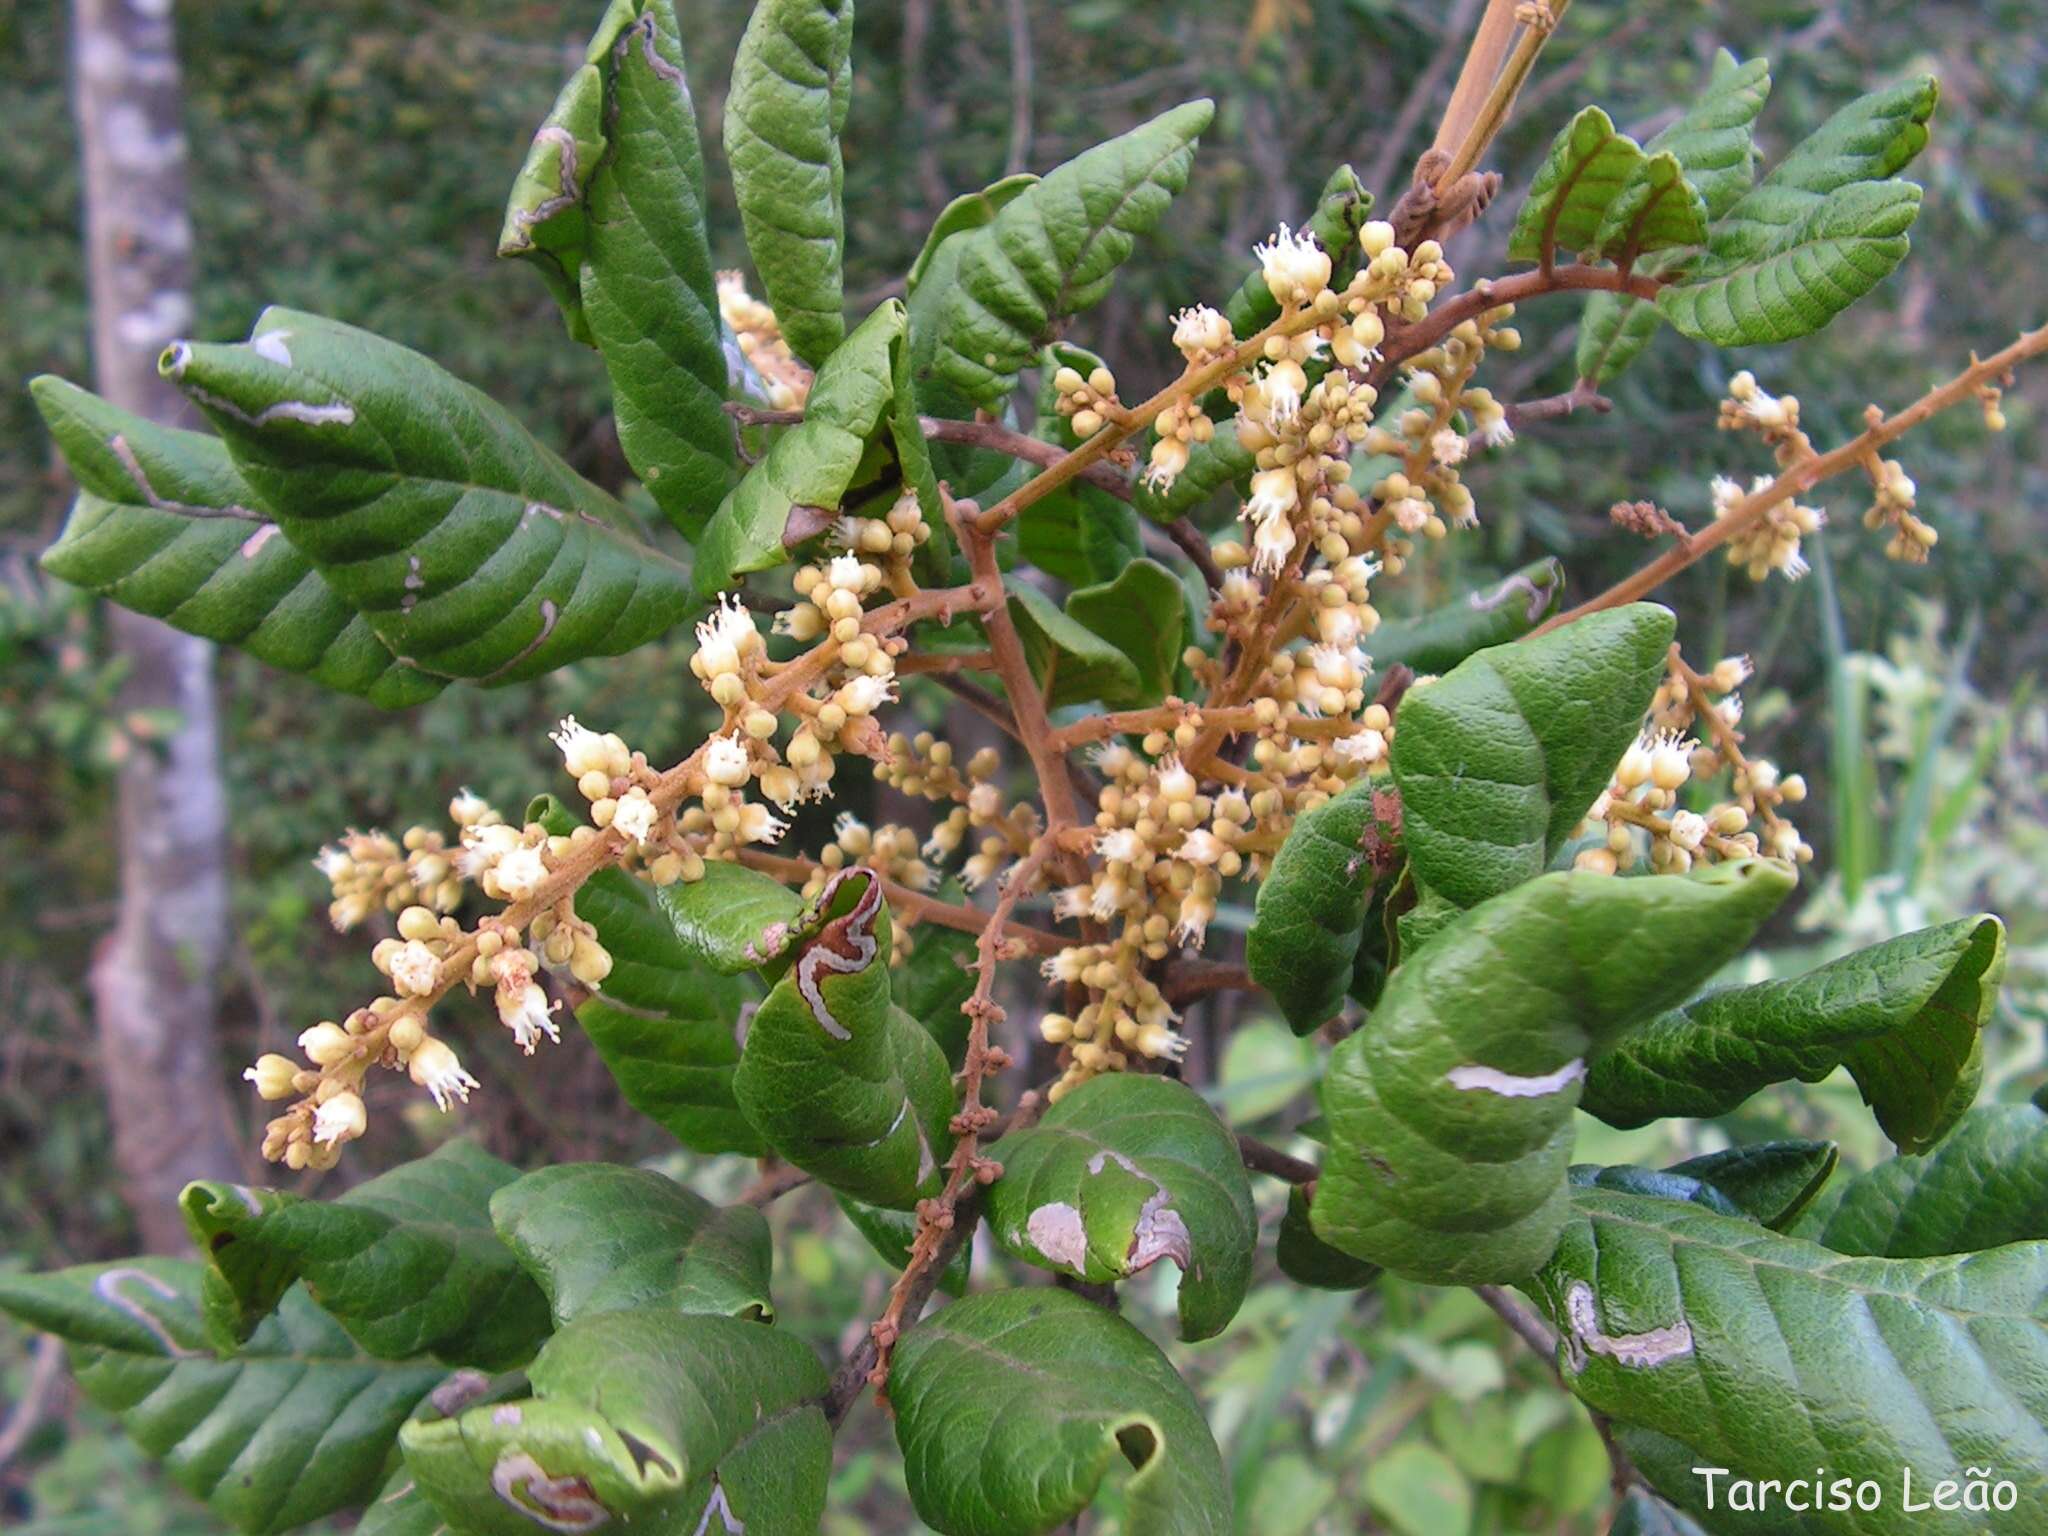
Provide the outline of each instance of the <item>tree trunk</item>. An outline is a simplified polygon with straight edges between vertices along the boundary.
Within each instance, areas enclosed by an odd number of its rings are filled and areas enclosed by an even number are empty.
[[[234,1176],[239,1169],[215,1030],[216,982],[227,952],[226,811],[219,761],[210,645],[152,619],[114,609],[112,640],[129,667],[118,701],[123,712],[169,710],[180,721],[173,735],[132,746],[119,768],[118,841],[121,882],[118,920],[93,962],[91,981],[118,1166],[144,1242],[153,1251],[175,1251],[187,1242],[174,1200],[188,1179]],[[183,422],[190,409],[156,371],[157,353],[191,325],[191,226],[186,204],[186,148],[169,0],[73,0],[75,60],[74,102],[82,149],[88,269],[93,302],[95,369],[99,391],[119,406],[159,421]]]

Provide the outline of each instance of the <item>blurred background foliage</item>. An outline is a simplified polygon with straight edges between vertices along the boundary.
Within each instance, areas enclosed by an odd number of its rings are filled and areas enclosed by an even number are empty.
[[[1768,162],[1859,90],[1919,70],[1942,80],[1933,146],[1914,171],[1929,192],[1906,268],[1819,338],[1731,361],[1668,333],[1611,390],[1614,412],[1541,424],[1470,472],[1484,527],[1431,550],[1383,604],[1392,613],[1427,606],[1546,552],[1561,555],[1584,593],[1642,558],[1605,517],[1614,500],[1647,496],[1698,523],[1710,475],[1764,470],[1753,448],[1714,433],[1714,405],[1734,365],[1801,399],[1806,426],[1823,445],[1850,432],[1868,400],[1895,405],[2042,316],[2048,37],[2035,4],[1736,1],[1625,6],[1583,0],[1571,10],[1495,155],[1510,209],[1547,140],[1578,105],[1597,101],[1639,137],[1666,122],[1698,87],[1716,45],[1772,58],[1777,85],[1759,131]],[[1784,968],[1984,906],[2008,918],[2015,952],[1988,1091],[2016,1097],[2042,1082],[2048,923],[2036,875],[2048,853],[2048,715],[2033,686],[2048,645],[2038,380],[2008,396],[2012,431],[1987,442],[1975,412],[1957,411],[1908,441],[1902,456],[1943,539],[1930,568],[1886,563],[1846,480],[1827,500],[1837,519],[1813,578],[1754,586],[1713,562],[1668,590],[1695,658],[1749,650],[1752,746],[1809,778],[1816,868],[1770,962]],[[625,479],[594,355],[569,344],[539,282],[492,257],[503,195],[531,132],[595,22],[598,0],[207,0],[179,5],[198,238],[197,334],[239,337],[264,302],[306,307],[395,336],[488,388],[588,475],[613,486]],[[1431,132],[1477,5],[1472,0],[865,0],[848,143],[849,299],[860,310],[895,292],[938,207],[1010,169],[1043,169],[1177,101],[1207,93],[1220,105],[1190,189],[1074,337],[1111,359],[1130,399],[1169,373],[1168,314],[1231,289],[1274,224],[1298,221],[1330,168],[1348,159],[1388,206]],[[0,1263],[36,1267],[125,1252],[133,1233],[111,1182],[82,973],[113,900],[107,766],[162,724],[116,717],[94,607],[34,570],[70,499],[21,383],[44,370],[86,380],[87,323],[62,0],[0,0],[0,104],[10,125],[10,190],[0,209],[0,879]],[[1472,1296],[1387,1285],[1358,1298],[1273,1281],[1217,1344],[1175,1353],[1205,1399],[1236,1477],[1240,1530],[1262,1536],[1369,1530],[1412,1536],[1598,1531],[1607,1506],[1605,1457],[1590,1425]],[[546,725],[572,709],[656,753],[685,744],[699,709],[678,641],[510,693],[461,689],[395,717],[228,656],[221,661],[240,941],[223,1017],[231,1072],[363,989],[361,942],[329,933],[310,853],[343,827],[435,822],[458,783],[510,808],[553,777]],[[731,1197],[748,1170],[690,1160],[621,1108],[600,1064],[574,1034],[543,1072],[521,1071],[483,1028],[466,1048],[491,1086],[462,1124],[517,1161],[656,1158],[708,1194]],[[0,1525],[40,1535],[211,1532],[214,1526],[90,1411],[66,1401],[0,1471]],[[833,1351],[878,1308],[888,1273],[814,1191],[776,1207],[781,1316]],[[1759,1096],[1725,1125],[1585,1134],[1581,1157],[1654,1161],[1764,1134],[1839,1135],[1851,1163],[1882,1152],[1851,1087]],[[1280,1141],[1309,1113],[1316,1047],[1251,1014],[1201,1049],[1225,1112]],[[841,1441],[832,1532],[915,1530],[882,1418],[864,1411]],[[742,260],[718,149],[725,71],[747,7],[708,0],[689,6],[697,107],[713,174],[712,235],[724,261]],[[1506,400],[1568,388],[1577,305],[1559,298],[1522,315],[1526,346],[1485,379]],[[409,1131],[368,1144],[353,1176],[418,1152],[457,1127],[415,1104]],[[1497,270],[1509,220],[1496,215],[1451,246],[1463,276]],[[0,1333],[0,1404],[18,1401],[30,1370],[29,1340]],[[1148,1329],[1171,1311],[1156,1271],[1125,1303]],[[1443,83],[1404,112],[1417,80]]]

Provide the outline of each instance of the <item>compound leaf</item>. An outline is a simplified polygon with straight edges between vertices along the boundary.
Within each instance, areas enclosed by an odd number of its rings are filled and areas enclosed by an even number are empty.
[[[494,402],[417,353],[373,334],[315,316],[274,307],[264,311],[248,343],[177,343],[163,355],[161,370],[210,415],[245,478],[284,534],[402,660],[437,675],[497,683],[529,678],[583,657],[621,654],[670,629],[693,607],[686,568],[635,540],[627,510],[544,448]]]
[[[652,1170],[601,1163],[569,1163],[542,1168],[500,1188],[490,1199],[490,1217],[499,1235],[545,1292],[557,1328],[592,1313],[654,1304],[685,1312],[770,1320],[774,1311],[769,1291],[771,1260],[769,1231],[764,1216],[751,1206],[719,1207]]]
[[[1396,968],[1368,1023],[1336,1046],[1320,1093],[1331,1139],[1311,1213],[1316,1235],[1344,1251],[1430,1284],[1502,1282],[1525,1278],[1546,1260],[1569,1213],[1566,1174],[1587,1062],[1630,1025],[1685,994],[1741,949],[1794,884],[1787,868],[1764,860],[1719,864],[1690,875],[1617,879],[1576,871],[1542,876],[1477,907]]]
[[[921,1520],[946,1536],[1033,1536],[1052,1531],[1089,1507],[1113,1467],[1128,1466],[1120,1528],[1130,1536],[1221,1536],[1231,1528],[1231,1505],[1223,1464],[1195,1398],[1157,1346],[1125,1320],[1067,1291],[1035,1288],[979,1294],[950,1306],[906,1333],[895,1354],[889,1390],[911,1498]]]
[[[1030,366],[1060,320],[1099,303],[1139,237],[1153,229],[1186,180],[1196,139],[1214,115],[1212,102],[1201,100],[1182,105],[1067,162],[1013,197],[991,223],[941,243],[941,254],[958,241],[959,250],[929,338],[931,366],[946,384],[976,406],[999,412],[1023,368]]]
[[[1179,1312],[1183,1338],[1212,1338],[1234,1317],[1249,1284],[1258,1223],[1235,1139],[1200,1095],[1183,1084],[1155,1075],[1116,1073],[1097,1076],[1059,1099],[1035,1126],[1004,1140],[1003,1174],[989,1190],[990,1231],[999,1245],[1020,1259],[1099,1285],[1121,1281],[1169,1257],[1180,1271]]]
[[[724,141],[750,256],[761,279],[764,296],[793,352],[816,367],[845,336],[841,275],[844,251],[843,166],[840,142],[851,94],[852,0],[759,0],[742,37],[724,110]]]
[[[728,393],[728,372],[706,228],[703,163],[674,0],[640,0],[623,26],[616,0],[597,41],[609,40],[605,128],[610,150],[589,181],[580,303],[610,378],[621,448],[669,521],[694,538],[733,480],[735,458],[731,425],[721,409]]]
[[[1638,173],[1645,158],[1640,145],[1616,128],[1603,109],[1588,105],[1557,135],[1536,173],[1509,239],[1509,260],[1550,262],[1558,252],[1588,252],[1596,250],[1609,206]]]
[[[79,1386],[89,1400],[115,1417],[147,1454],[162,1461],[171,1480],[241,1531],[268,1536],[366,1501],[379,1489],[399,1427],[448,1371],[427,1361],[367,1358],[302,1290],[291,1290],[231,1359],[215,1357],[200,1304],[201,1265],[190,1261],[142,1258],[37,1274],[0,1275],[0,1310],[65,1340]]]
[[[554,1334],[528,1369],[532,1397],[475,1407],[450,1420],[406,1424],[399,1441],[415,1484],[460,1536],[529,1536],[536,1530],[592,1530],[612,1523],[660,1535],[745,1530],[755,1536],[812,1536],[821,1521],[831,1461],[831,1431],[817,1402],[828,1384],[812,1348],[794,1335],[739,1319],[653,1307],[586,1313]]]
[[[1975,1252],[2021,1241],[2048,1239],[2048,1116],[2032,1104],[1976,1106],[1926,1155],[1897,1157],[1845,1182],[1839,1201],[1815,1238],[1826,1247],[1847,1254],[1916,1258]]]
[[[1635,736],[1661,678],[1676,621],[1668,609],[1640,603],[1594,614],[1537,639],[1480,650],[1432,684],[1411,689],[1401,700],[1391,755],[1393,774],[1402,794],[1404,838],[1418,881],[1461,907],[1473,905],[1540,873],[1609,781],[1612,769]]]
[[[297,1281],[365,1351],[388,1360],[430,1353],[452,1364],[503,1370],[526,1359],[549,1329],[545,1299],[489,1225],[491,1194],[517,1177],[516,1170],[467,1141],[456,1140],[324,1202],[288,1192],[209,1181],[188,1184],[179,1201],[195,1243],[208,1258],[202,1293],[215,1344],[225,1352],[247,1340]]]
[[[1954,1124],[1974,1098],[1981,1076],[1981,1031],[1996,1000],[2005,954],[2003,925],[1995,918],[1980,915],[1916,932],[1850,954],[1801,977],[1712,992],[1644,1023],[1595,1064],[1585,1094],[1586,1109],[1612,1124],[1631,1127],[1666,1116],[1710,1117],[1728,1112],[1765,1085],[1794,1078],[1811,1083],[1846,1065],[1887,1135],[1906,1152],[1923,1151]]]
[[[937,1192],[942,1177],[936,1149],[948,1148],[955,1096],[942,1048],[920,1024],[891,1003],[891,929],[878,878],[858,866],[830,880],[791,951],[791,964],[752,1019],[734,1086],[741,1107],[771,1145],[786,1159],[851,1198],[902,1210]]]
[[[1922,1499],[1939,1480],[1966,1481],[1966,1467],[2014,1482],[2017,1508],[1987,1524],[1980,1514],[1905,1511],[1902,1498],[1886,1497],[1882,1513],[1855,1509],[1803,1513],[1798,1529],[1835,1536],[1901,1536],[1905,1532],[2030,1531],[2048,1520],[2048,1333],[2048,1243],[2020,1243],[1961,1259],[1844,1258],[1828,1249],[1689,1205],[1600,1189],[1579,1189],[1559,1246],[1530,1289],[1560,1332],[1560,1369],[1574,1394],[1617,1422],[1675,1440],[1691,1451],[1690,1465],[1722,1467],[1743,1478],[1869,1478],[1895,1497],[1908,1467]]]
[[[836,518],[869,457],[870,442],[889,425],[895,386],[896,353],[903,343],[906,313],[900,301],[891,300],[878,307],[826,360],[813,382],[802,421],[782,432],[718,507],[698,545],[696,566],[699,590],[707,595],[728,587],[736,576],[784,564],[792,547],[824,530],[823,517]]]
[[[1342,1008],[1365,933],[1367,908],[1385,860],[1397,844],[1399,812],[1394,796],[1367,780],[1357,781],[1338,795],[1297,818],[1257,890],[1254,919],[1246,938],[1246,959],[1253,979],[1272,996],[1297,1034],[1312,1033]]]
[[[391,709],[419,702],[438,694],[445,682],[399,660],[270,519],[218,438],[155,424],[51,375],[32,380],[30,392],[82,489],[59,539],[41,557],[42,568],[61,579],[202,638],[239,647],[263,662]]]

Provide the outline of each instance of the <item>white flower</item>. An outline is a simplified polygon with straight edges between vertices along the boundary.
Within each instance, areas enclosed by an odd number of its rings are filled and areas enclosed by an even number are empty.
[[[489,803],[467,787],[463,787],[451,801],[448,807],[450,818],[464,829],[477,823],[492,811]]]
[[[552,1016],[553,1010],[541,988],[530,979],[524,965],[506,968],[496,988],[495,999],[501,1021],[513,1032],[518,1049],[529,1055],[533,1054],[541,1034],[545,1033],[551,1041],[559,1043],[560,1031]]]
[[[1694,812],[1680,810],[1671,817],[1670,828],[1670,840],[1690,853],[1698,850],[1708,830],[1708,825],[1704,817]]]
[[[1464,435],[1450,428],[1445,428],[1434,435],[1431,440],[1431,453],[1436,462],[1446,466],[1455,466],[1466,458],[1468,445]]]
[[[1141,845],[1135,832],[1127,827],[1099,833],[1096,839],[1096,850],[1111,862],[1130,862],[1138,856]]]
[[[1503,447],[1515,441],[1515,434],[1504,414],[1496,418],[1479,424],[1478,432],[1483,444],[1488,447]]]
[[[562,752],[568,772],[578,778],[593,770],[606,771],[611,763],[603,736],[579,724],[574,715],[564,718],[550,737]]]
[[[1192,772],[1186,768],[1178,754],[1169,754],[1158,762],[1157,777],[1159,793],[1166,799],[1172,801],[1189,801],[1195,798],[1198,787]]]
[[[1213,914],[1214,907],[1211,901],[1191,891],[1182,901],[1174,934],[1174,940],[1182,946],[1200,948],[1204,943],[1207,924]]]
[[[1292,525],[1285,518],[1272,518],[1260,524],[1254,537],[1253,570],[1259,574],[1276,575],[1284,568],[1296,545],[1297,540]]]
[[[1147,487],[1157,492],[1163,492],[1169,489],[1188,463],[1190,452],[1188,445],[1177,437],[1163,437],[1156,441],[1151,449],[1149,465],[1141,478]]]
[[[637,844],[644,846],[651,835],[657,818],[657,810],[644,790],[636,786],[617,800],[611,826]]]
[[[1274,240],[1254,246],[1254,255],[1260,261],[1267,285],[1274,298],[1283,304],[1307,301],[1327,285],[1332,270],[1329,256],[1309,233],[1291,234],[1287,225],[1282,223]]]
[[[1338,739],[1333,744],[1336,755],[1345,761],[1369,765],[1384,759],[1387,751],[1386,739],[1381,731],[1367,728]]]
[[[547,879],[548,870],[540,848],[521,845],[504,854],[493,867],[499,886],[509,900],[517,901],[531,894]]]
[[[1299,415],[1303,394],[1307,386],[1306,376],[1299,364],[1288,358],[1282,358],[1261,379],[1264,409],[1268,420],[1276,426],[1285,427],[1292,425]]]
[[[878,677],[871,674],[863,673],[848,680],[837,692],[837,701],[849,716],[864,716],[870,714],[884,702],[895,696],[895,682],[893,676]]]
[[[1088,912],[1093,892],[1089,886],[1070,886],[1061,888],[1054,896],[1053,910],[1057,918],[1072,920],[1078,919]]]
[[[1196,306],[1182,311],[1175,319],[1173,341],[1177,348],[1188,354],[1219,351],[1232,343],[1232,329],[1223,315],[1209,306]]]
[[[1097,883],[1093,890],[1090,903],[1090,913],[1097,921],[1106,922],[1112,919],[1125,902],[1127,890],[1120,881],[1105,879]]]
[[[389,974],[400,996],[426,996],[433,992],[438,982],[440,969],[440,958],[424,943],[418,940],[409,940],[393,956]]]
[[[749,778],[750,764],[746,749],[736,732],[712,737],[705,746],[702,766],[705,776],[711,783],[731,787],[743,786]]]
[[[362,1100],[355,1092],[343,1091],[317,1106],[314,1119],[313,1138],[316,1144],[340,1143],[360,1137],[366,1128],[366,1110]]]
[[[1298,506],[1298,488],[1295,473],[1291,468],[1282,467],[1254,473],[1251,480],[1251,495],[1244,507],[1244,517],[1263,526],[1283,519]]]
[[[754,843],[769,843],[778,840],[787,829],[787,824],[773,816],[763,804],[748,804],[741,808],[738,835],[740,841]]]
[[[428,1037],[412,1053],[407,1063],[409,1075],[415,1084],[428,1090],[440,1111],[449,1111],[451,1097],[467,1102],[470,1091],[478,1086],[478,1081],[463,1068],[453,1050],[436,1038]]]
[[[696,626],[698,649],[694,659],[701,674],[707,679],[738,670],[740,657],[760,641],[752,618],[736,594],[722,593],[713,612]]]
[[[865,575],[862,563],[856,555],[848,554],[835,557],[831,562],[828,571],[828,579],[833,587],[859,594],[865,589]]]
[[[332,881],[352,867],[352,861],[344,849],[335,845],[328,845],[321,848],[314,862],[315,866],[324,877]]]
[[[1211,832],[1205,828],[1199,828],[1187,833],[1177,853],[1177,857],[1201,865],[1215,864],[1226,850],[1225,845]]]

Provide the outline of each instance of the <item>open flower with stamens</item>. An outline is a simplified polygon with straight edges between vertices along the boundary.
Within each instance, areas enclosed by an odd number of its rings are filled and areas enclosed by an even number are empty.
[[[1275,237],[1254,247],[1254,255],[1260,261],[1264,278],[1273,297],[1283,305],[1305,303],[1328,285],[1332,270],[1330,258],[1310,232],[1292,233],[1287,225],[1281,224]]]
[[[438,1108],[444,1112],[449,1111],[451,1099],[459,1099],[466,1103],[470,1092],[479,1086],[478,1081],[462,1067],[454,1051],[437,1038],[426,1037],[413,1051],[407,1061],[407,1071],[412,1081],[429,1092]]]
[[[557,1044],[560,1039],[559,1028],[553,1018],[554,1007],[533,979],[530,963],[521,951],[504,951],[491,962],[496,977],[495,1002],[501,1021],[512,1031],[519,1049],[527,1055],[533,1054],[542,1033]]]
[[[316,1106],[313,1129],[313,1141],[320,1145],[338,1144],[358,1138],[365,1132],[367,1121],[366,1108],[360,1096],[353,1092],[344,1090],[335,1094]]]

